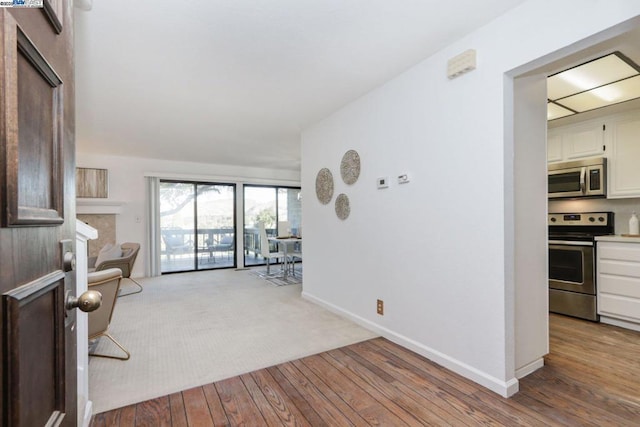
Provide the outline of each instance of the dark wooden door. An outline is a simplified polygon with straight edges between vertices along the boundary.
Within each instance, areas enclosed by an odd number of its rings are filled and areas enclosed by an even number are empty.
[[[75,310],[65,311],[65,293],[75,290],[75,273],[70,270],[70,263],[64,266],[63,258],[73,253],[75,244],[75,194],[74,181],[75,159],[74,119],[73,31],[71,0],[45,0],[45,9],[29,8],[0,8],[1,33],[0,38],[0,189],[0,281],[2,327],[0,333],[2,366],[1,375],[2,398],[0,402],[1,426],[33,426],[54,425],[73,426],[77,424]]]

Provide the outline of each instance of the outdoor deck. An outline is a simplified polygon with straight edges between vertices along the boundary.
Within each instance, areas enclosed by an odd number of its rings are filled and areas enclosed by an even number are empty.
[[[220,228],[222,229],[199,229],[195,234],[193,230],[170,229],[162,230],[161,263],[161,269],[162,273],[223,268],[228,268],[236,266],[235,259],[235,234],[233,229]],[[260,265],[265,265],[265,260],[260,254],[260,243],[257,229],[251,228],[244,228],[244,266],[248,267]],[[267,229],[267,235],[272,236],[276,234],[276,229]],[[273,246],[272,251],[277,249]]]

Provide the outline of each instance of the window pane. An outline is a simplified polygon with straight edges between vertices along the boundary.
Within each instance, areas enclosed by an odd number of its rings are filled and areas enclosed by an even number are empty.
[[[198,269],[206,269],[235,266],[235,187],[231,185],[208,185],[201,184],[197,186],[198,191],[197,202],[197,225]]]
[[[276,226],[276,189],[272,187],[263,187],[245,186],[244,189],[244,262],[245,266],[264,264],[264,260],[260,256],[259,222],[264,222],[266,230],[268,235],[274,235]]]
[[[292,188],[244,185],[244,265],[249,266],[266,264],[260,253],[259,223],[264,222],[266,230],[268,236],[291,234],[301,234],[301,211],[300,188]],[[278,250],[273,243],[270,251]],[[282,230],[277,229],[283,227],[287,228]]]
[[[293,235],[301,235],[301,208],[300,189],[290,188],[278,188],[278,221],[280,222],[287,221],[289,230],[277,230],[280,235],[290,234]]]
[[[235,185],[160,181],[160,220],[162,240],[161,245],[161,272],[188,271],[236,266],[235,253]]]
[[[166,272],[191,270],[195,268],[195,250],[194,239],[195,231],[194,210],[195,188],[194,184],[187,183],[160,182],[160,212],[161,242],[161,271]]]

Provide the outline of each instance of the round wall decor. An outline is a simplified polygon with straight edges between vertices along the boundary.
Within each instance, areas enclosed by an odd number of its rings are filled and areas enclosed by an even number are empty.
[[[327,168],[322,168],[318,173],[316,177],[316,194],[319,201],[323,204],[327,204],[331,201],[333,194],[334,190],[334,186],[333,177],[331,171]]]
[[[349,185],[354,184],[357,180],[360,174],[360,170],[361,166],[360,161],[360,157],[357,151],[353,150],[348,150],[344,155],[341,162],[340,168],[341,176],[344,182]]]
[[[348,218],[350,214],[350,204],[349,199],[347,195],[342,193],[337,196],[335,204],[335,208],[336,214],[339,219],[344,220]]]

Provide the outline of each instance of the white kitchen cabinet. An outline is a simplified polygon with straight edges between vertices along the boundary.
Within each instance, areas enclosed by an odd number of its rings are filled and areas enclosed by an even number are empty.
[[[599,237],[597,241],[597,297],[598,313],[601,317],[602,322],[630,328],[640,330],[640,238],[604,237],[612,241],[604,241]]]
[[[640,112],[636,111],[631,113],[615,116],[606,122],[605,143],[609,147],[608,166],[608,198],[617,198],[640,197]]]
[[[603,122],[600,118],[583,122],[550,129],[548,130],[547,148],[548,162],[565,161],[575,160],[584,158],[602,156],[604,155],[604,137]]]
[[[547,160],[549,163],[554,162],[558,162],[563,160],[563,150],[562,143],[563,139],[562,136],[562,132],[557,131],[557,129],[550,129],[547,136]]]
[[[578,123],[548,129],[547,146],[548,163],[576,160],[582,158],[602,156],[607,158],[607,199],[640,197],[640,110],[634,110],[629,112],[614,114]]]

